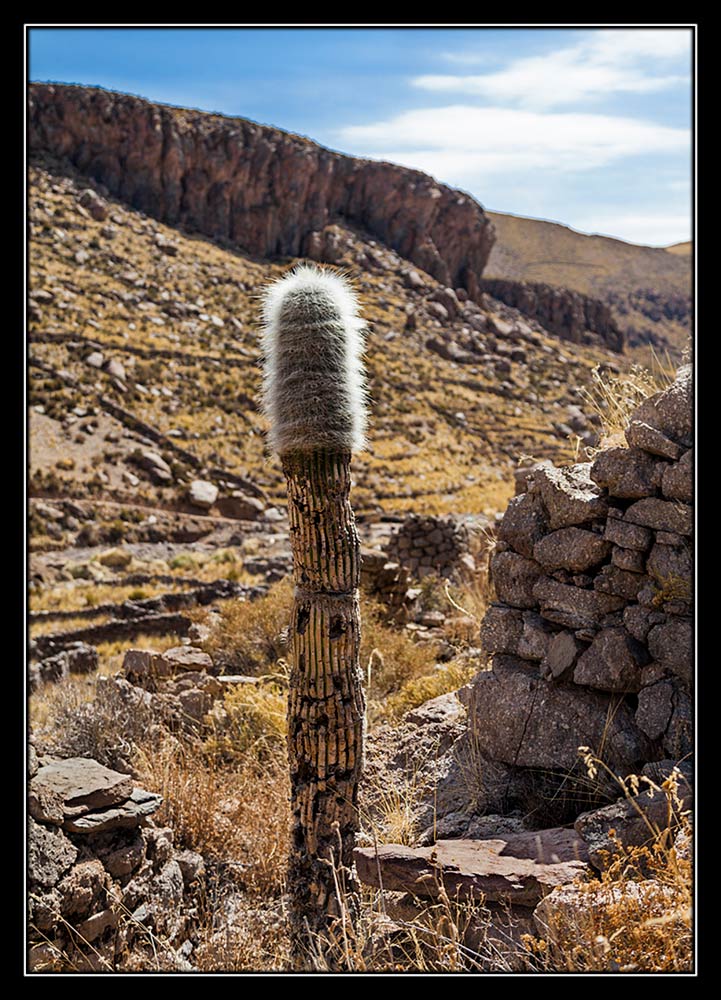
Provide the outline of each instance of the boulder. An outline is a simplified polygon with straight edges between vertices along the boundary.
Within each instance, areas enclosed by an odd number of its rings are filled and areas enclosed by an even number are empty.
[[[648,845],[653,844],[659,834],[666,829],[673,829],[678,825],[680,818],[670,807],[667,797],[657,791],[649,790],[631,799],[624,798],[603,808],[581,814],[575,822],[574,828],[588,846],[591,863],[602,872],[618,850],[618,844],[624,847]],[[686,781],[682,781],[679,790],[683,809],[690,808],[693,798],[692,790]]]
[[[670,680],[660,680],[655,683],[644,687],[638,694],[638,705],[635,716],[636,722],[640,729],[654,742],[660,739],[666,731],[672,715],[674,704],[674,686]]]
[[[600,452],[592,464],[590,474],[593,481],[607,490],[611,497],[636,499],[656,495],[663,472],[663,466],[652,458],[647,452],[632,448],[619,448],[606,449]]]
[[[690,535],[693,530],[693,509],[688,505],[675,501],[663,500],[659,498],[645,498],[637,501],[629,507],[624,516],[625,521],[660,531],[674,532],[683,535]]]
[[[689,449],[678,462],[668,466],[664,469],[661,486],[664,497],[685,502],[691,503],[693,498],[693,452]]]
[[[636,600],[640,590],[649,582],[647,577],[637,572],[624,570],[615,565],[608,565],[601,568],[594,580],[594,591],[616,596],[631,601]]]
[[[162,803],[162,796],[135,787],[129,798],[122,804],[88,812],[83,815],[66,818],[64,828],[73,833],[94,834],[111,830],[138,826],[148,816],[155,812]]]
[[[528,558],[533,558],[534,545],[541,540],[548,529],[547,519],[539,496],[527,492],[514,497],[510,500],[498,529],[498,540],[505,542],[518,553]],[[526,473],[531,470],[519,470]]]
[[[471,687],[468,709],[473,733],[481,754],[493,760],[522,767],[571,770],[578,762],[578,748],[585,745],[603,753],[604,758],[614,770],[626,773],[647,757],[649,748],[646,738],[635,725],[631,709],[622,702],[611,712],[609,695],[577,686],[563,686],[543,680],[522,661],[512,657],[496,655],[492,660],[492,670],[478,673]]]
[[[654,625],[650,630],[647,637],[648,649],[653,659],[688,685],[693,681],[693,631],[691,619],[674,618],[663,624]]]
[[[31,818],[28,821],[28,838],[27,847],[28,869],[31,880],[41,886],[49,888],[57,884],[66,871],[75,863],[78,853],[75,846],[61,830],[48,828],[39,824]]]
[[[199,508],[205,510],[209,510],[217,500],[218,494],[218,489],[213,483],[205,480],[193,480],[189,487],[188,494],[190,503]]]
[[[584,847],[573,831],[557,828],[523,834],[508,834],[485,840],[440,840],[430,847],[410,848],[396,844],[385,844],[374,847],[354,849],[354,857],[359,878],[363,883],[388,890],[408,892],[415,896],[436,899],[441,893],[441,884],[450,898],[482,900],[529,907],[534,906],[554,888],[590,874]]]
[[[230,497],[222,497],[217,500],[217,508],[222,517],[245,520],[256,520],[262,516],[265,510],[265,505],[257,498],[245,495],[235,490]]]
[[[62,915],[66,918],[74,919],[87,917],[99,904],[106,888],[107,876],[102,863],[96,859],[81,862],[73,867],[57,886],[60,895]]]
[[[582,573],[603,562],[611,552],[611,544],[597,533],[576,527],[555,530],[534,544],[533,557],[545,570],[562,568]]]
[[[111,806],[124,801],[132,792],[132,779],[127,775],[112,770],[89,758],[69,758],[45,765],[39,769],[31,784],[31,789],[47,789],[56,793],[66,807],[73,807],[83,805],[92,808]]]
[[[538,601],[542,616],[552,622],[574,629],[592,628],[597,627],[604,616],[621,609],[626,602],[622,597],[558,582],[547,577],[541,577],[533,587],[533,595]]]
[[[649,550],[653,542],[653,532],[649,529],[618,518],[609,517],[606,522],[604,534],[605,539],[621,547],[644,552]]]
[[[611,555],[611,565],[621,570],[638,574],[644,574],[646,569],[646,562],[644,553],[635,549],[624,548],[619,546],[614,546]]]
[[[586,648],[586,644],[577,639],[572,632],[564,630],[555,634],[550,640],[545,654],[541,662],[540,671],[542,678],[549,680],[559,680],[568,675],[577,662],[578,658]]]
[[[693,434],[693,390],[691,365],[686,364],[678,369],[675,380],[668,388],[646,399],[634,413],[626,433],[628,445],[640,447],[652,453],[673,459],[680,457],[678,453],[672,455],[666,441],[687,448],[692,444]],[[656,431],[656,438],[647,432]]]
[[[214,663],[209,655],[196,647],[188,646],[179,646],[168,649],[157,655],[160,669],[164,675],[173,675],[182,671],[211,671]]]

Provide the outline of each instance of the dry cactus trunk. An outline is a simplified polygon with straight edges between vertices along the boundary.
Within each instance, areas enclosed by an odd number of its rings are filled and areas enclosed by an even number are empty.
[[[359,600],[360,548],[349,498],[351,452],[363,446],[366,398],[362,362],[362,325],[353,294],[345,282],[332,272],[304,266],[272,285],[265,297],[264,362],[264,408],[271,421],[270,443],[280,454],[287,482],[290,529],[294,568],[295,596],[291,627],[291,671],[288,710],[288,743],[291,783],[292,829],[288,887],[292,901],[295,947],[297,953],[307,932],[325,932],[340,913],[338,885],[350,893],[343,906],[351,905],[358,888],[351,868],[358,821],[358,786],[363,760],[365,705],[359,659],[360,633]]]

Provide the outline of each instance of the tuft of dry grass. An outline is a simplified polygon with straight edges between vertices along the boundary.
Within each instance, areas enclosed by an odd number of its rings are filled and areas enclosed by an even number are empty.
[[[580,386],[581,397],[589,411],[598,415],[601,421],[601,439],[597,448],[589,450],[594,453],[604,448],[626,446],[624,433],[633,413],[644,400],[672,384],[675,374],[675,368],[669,359],[661,360],[654,353],[652,370],[635,364],[628,372],[615,374],[598,365],[593,368],[591,386]]]

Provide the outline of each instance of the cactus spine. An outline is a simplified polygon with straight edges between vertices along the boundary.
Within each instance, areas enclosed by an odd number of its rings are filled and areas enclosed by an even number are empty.
[[[295,589],[290,638],[291,670],[288,708],[288,743],[291,785],[292,828],[288,886],[292,901],[296,952],[305,931],[324,931],[339,913],[335,884],[339,873],[346,890],[357,891],[352,873],[353,849],[358,828],[358,784],[363,762],[365,704],[359,660],[360,632],[359,600],[360,548],[349,498],[351,452],[363,446],[366,414],[366,394],[362,360],[362,327],[353,293],[343,278],[331,272],[303,265],[269,287],[264,300],[264,409],[271,422],[270,444],[280,455],[286,479]]]

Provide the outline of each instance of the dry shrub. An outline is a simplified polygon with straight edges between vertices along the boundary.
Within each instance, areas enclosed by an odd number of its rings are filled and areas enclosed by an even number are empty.
[[[634,364],[628,372],[614,374],[597,365],[592,371],[591,388],[581,387],[581,397],[589,410],[599,416],[601,421],[601,439],[599,448],[618,446],[626,446],[624,432],[633,413],[645,399],[666,388],[672,383],[675,375],[675,368],[668,358],[662,362],[654,353],[652,370]]]
[[[267,594],[254,601],[235,599],[221,603],[219,616],[212,615],[205,609],[192,613],[195,620],[211,626],[211,635],[202,643],[203,648],[226,673],[257,675],[265,673],[284,655],[286,643],[284,632],[290,623],[293,595],[292,583],[288,577],[270,587]]]
[[[366,691],[369,702],[380,702],[412,680],[432,672],[437,661],[437,642],[421,643],[415,641],[408,632],[387,623],[387,609],[380,603],[370,599],[363,602],[361,609],[361,635],[360,662],[366,676]]]
[[[264,684],[239,684],[224,696],[223,701],[216,704],[206,718],[206,724],[211,727],[211,734],[204,740],[203,748],[206,753],[224,762],[233,763],[245,757],[250,750],[260,761],[275,757],[285,747],[287,731],[287,682],[282,678],[278,680],[264,680]]]
[[[614,855],[607,858],[608,866],[600,877],[578,886],[578,903],[571,908],[560,907],[549,916],[546,936],[533,949],[545,959],[546,967],[571,971],[687,972],[693,969],[693,877],[691,847],[693,842],[691,814],[684,807],[679,792],[680,773],[675,770],[659,785],[647,778],[618,779],[625,796],[644,815],[634,798],[642,784],[666,800],[670,827],[659,828],[646,819],[649,832],[649,841],[641,846],[625,846],[616,837]],[[590,773],[606,766],[590,753],[584,758]]]
[[[399,691],[388,696],[384,702],[377,708],[377,717],[386,721],[397,721],[407,712],[438,696],[454,691],[470,681],[477,671],[476,665],[465,662],[452,661],[447,664],[437,666],[432,672],[412,679],[404,684]]]
[[[156,820],[173,828],[177,844],[199,852],[207,859],[224,867],[228,876],[246,891],[264,897],[277,897],[284,889],[289,824],[287,767],[281,756],[261,764],[250,753],[232,769],[224,767],[192,743],[183,743],[171,737],[166,739],[154,752],[140,751],[136,760],[143,786],[162,795],[163,803]]]

